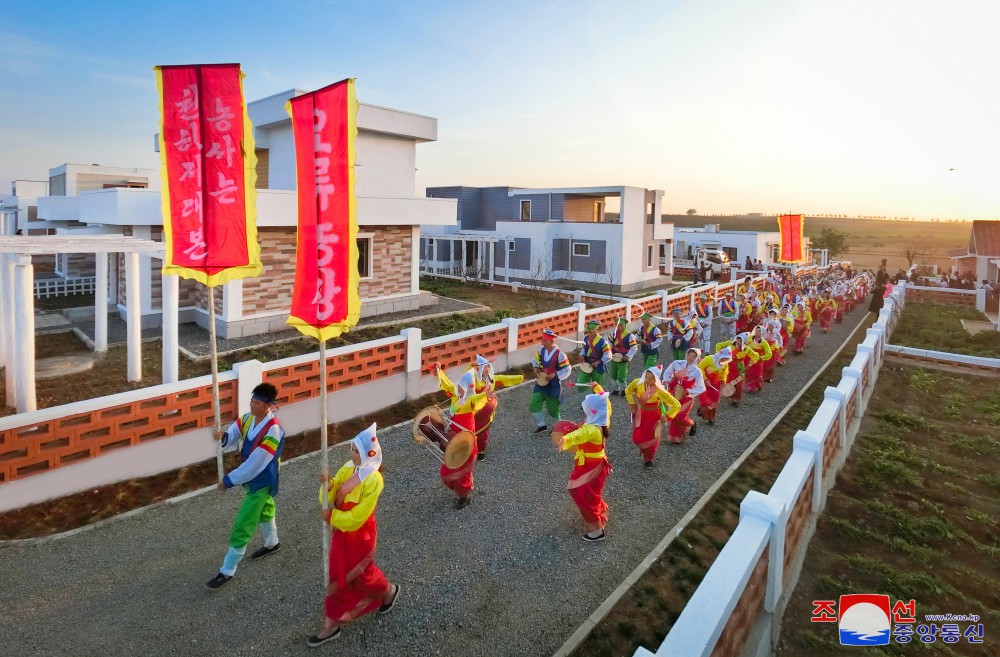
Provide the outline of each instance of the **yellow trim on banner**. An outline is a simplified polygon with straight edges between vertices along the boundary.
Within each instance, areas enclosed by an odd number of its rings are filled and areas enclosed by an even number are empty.
[[[348,84],[347,104],[348,108],[347,117],[349,196],[349,262],[358,263],[357,235],[358,231],[357,214],[357,200],[355,192],[356,178],[355,171],[358,103],[355,90],[355,78],[349,78]],[[339,336],[358,323],[361,313],[361,305],[359,289],[359,273],[357,266],[348,268],[348,312],[344,321],[322,327],[317,327],[293,315],[289,317],[286,323],[307,336],[313,337],[320,341],[325,341]],[[286,111],[292,116],[291,101],[286,103]]]
[[[262,272],[256,222],[256,165],[255,142],[244,94],[243,83],[244,73],[240,69],[240,92],[244,126],[241,147],[244,157],[244,202],[248,260],[246,265],[229,267],[210,276],[204,272],[172,263],[173,245],[172,223],[169,219],[171,210],[169,178],[167,167],[165,139],[165,109],[163,98],[162,67],[154,67],[158,89],[160,114],[158,139],[161,163],[161,208],[165,248],[165,257],[161,271],[163,275],[173,275],[196,281],[210,287],[222,285],[232,280],[261,276]]]

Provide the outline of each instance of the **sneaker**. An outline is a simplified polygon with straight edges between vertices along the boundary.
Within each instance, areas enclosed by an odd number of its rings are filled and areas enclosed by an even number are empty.
[[[541,425],[536,428],[532,433],[537,434],[541,433],[549,429],[546,425]]]
[[[455,506],[456,509],[462,509],[468,506],[471,502],[471,495],[461,498],[456,501]]]
[[[377,613],[380,614],[384,614],[388,613],[392,610],[398,599],[401,589],[401,587],[397,584],[392,598],[389,603],[385,603],[378,608]]]
[[[226,576],[220,572],[214,577],[205,584],[206,588],[211,590],[215,590],[220,588],[233,578],[230,576]]]
[[[311,648],[317,648],[328,642],[339,638],[341,634],[341,628],[339,627],[327,636],[321,639],[319,634],[313,635],[308,638],[307,645]]]
[[[486,454],[485,450],[480,452],[477,455],[477,461],[482,461],[486,460]]]
[[[694,436],[696,435],[697,429],[697,424],[695,423],[690,427],[690,431],[689,435],[693,437]]]
[[[654,463],[653,461],[648,461],[644,462],[644,468],[646,469],[650,469],[653,467]]]
[[[590,534],[590,533],[582,535],[583,540],[590,542],[596,542],[605,540],[606,536],[606,532],[602,529],[599,534],[595,535]]]
[[[250,559],[254,560],[262,558],[279,551],[280,547],[280,543],[279,543],[270,548],[265,546],[257,550],[251,554]]]

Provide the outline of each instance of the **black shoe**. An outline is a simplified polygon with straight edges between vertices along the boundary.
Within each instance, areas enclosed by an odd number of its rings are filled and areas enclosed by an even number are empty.
[[[645,462],[644,463],[644,468],[649,469],[653,468],[654,462],[652,461],[647,461]]]
[[[689,435],[692,437],[696,435],[697,429],[697,424],[695,423],[690,427],[690,431]]]
[[[732,404],[733,407],[737,407],[739,404],[739,402],[737,401],[733,401]]]
[[[378,614],[386,614],[390,612],[393,608],[397,601],[401,590],[401,588],[397,583],[396,587],[395,592],[390,602],[381,605],[377,611]]]
[[[269,548],[265,546],[257,550],[251,554],[250,559],[253,560],[259,559],[279,551],[280,547],[280,543],[273,545],[273,547]]]
[[[582,535],[583,540],[590,542],[596,542],[605,540],[606,536],[606,532],[602,529],[601,532],[598,536],[593,537],[587,534]]]
[[[339,627],[325,638],[320,638],[318,634],[310,636],[307,642],[308,647],[313,648],[319,647],[328,642],[339,638],[341,634],[341,628]]]
[[[462,509],[468,506],[471,502],[471,495],[463,498],[460,498],[456,501],[455,506],[456,509]]]
[[[220,572],[214,577],[205,584],[206,588],[211,590],[215,590],[220,588],[233,578],[230,576],[226,576]]]
[[[477,461],[482,461],[486,460],[486,454],[485,450],[480,452],[477,455]]]
[[[543,426],[539,426],[531,433],[538,434],[543,432],[549,429],[546,425],[541,425]]]

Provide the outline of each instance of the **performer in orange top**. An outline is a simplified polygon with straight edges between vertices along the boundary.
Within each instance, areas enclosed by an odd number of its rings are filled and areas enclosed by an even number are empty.
[[[740,333],[733,342],[725,342],[717,344],[717,349],[723,349],[727,347],[732,347],[733,362],[728,367],[727,382],[733,385],[735,390],[730,402],[736,407],[741,401],[744,389],[744,381],[747,368],[759,359],[757,353],[749,347],[749,333]]]
[[[721,388],[728,378],[728,371],[732,358],[732,350],[728,348],[722,348],[717,353],[703,357],[698,364],[699,369],[703,372],[706,389],[699,397],[699,407],[698,414],[710,424],[714,424],[721,396]]]
[[[476,429],[475,416],[487,403],[487,392],[475,393],[475,376],[473,371],[466,371],[457,383],[452,383],[441,369],[439,364],[435,364],[435,370],[440,388],[447,393],[451,400],[451,415],[450,422],[452,427],[459,430],[466,430],[475,433]],[[441,479],[445,486],[457,494],[456,508],[461,509],[471,503],[471,494],[474,489],[473,471],[478,455],[477,448],[474,447],[465,463],[454,470],[442,462],[440,470]]]
[[[673,418],[679,411],[682,405],[661,386],[661,366],[654,366],[645,370],[643,376],[632,381],[626,389],[625,396],[631,412],[633,425],[632,440],[641,451],[645,468],[651,468],[660,442],[656,434],[656,426],[666,419]]]
[[[808,309],[806,301],[800,300],[793,309],[791,315],[794,322],[794,327],[792,333],[792,337],[794,341],[793,353],[797,355],[803,352],[806,339],[810,333],[810,326],[813,320],[812,315]]]
[[[571,497],[581,512],[587,531],[582,537],[585,541],[592,542],[605,540],[608,506],[603,497],[603,488],[612,469],[605,452],[605,442],[609,435],[611,410],[610,396],[602,391],[599,385],[592,384],[595,393],[587,395],[581,403],[586,416],[584,425],[577,426],[567,422],[559,423],[573,429],[563,435],[556,447],[561,451],[574,450],[574,465],[567,487]]]
[[[340,636],[343,625],[373,611],[383,614],[390,612],[398,599],[400,586],[389,584],[382,572],[374,563],[377,529],[374,513],[384,485],[381,473],[382,451],[376,435],[377,426],[373,424],[352,440],[351,457],[328,482],[320,484],[320,501],[326,494],[330,507],[322,512],[322,519],[333,528],[330,547],[329,580],[325,600],[325,628],[308,639],[308,647],[317,647]]]
[[[837,306],[837,302],[831,298],[831,293],[829,289],[825,289],[822,293],[821,298],[817,299],[815,303],[818,318],[821,328],[824,333],[828,332],[831,324],[835,316]]]
[[[750,335],[747,339],[747,346],[757,353],[758,359],[750,364],[747,368],[746,375],[746,389],[750,392],[760,392],[763,388],[765,362],[773,358],[773,354],[769,343],[763,339],[763,332],[762,327],[758,325],[751,331]]]

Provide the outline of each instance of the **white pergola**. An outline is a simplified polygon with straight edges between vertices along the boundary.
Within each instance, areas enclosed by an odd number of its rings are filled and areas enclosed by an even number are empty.
[[[0,236],[0,364],[6,368],[6,403],[21,413],[36,410],[35,368],[34,275],[31,255],[94,253],[96,262],[95,308],[95,352],[106,352],[108,340],[107,324],[109,253],[125,254],[127,347],[127,381],[141,381],[141,285],[139,279],[139,255],[164,258],[164,245],[158,242],[119,235],[88,235]],[[178,381],[178,326],[179,280],[177,276],[162,276],[163,383]]]

